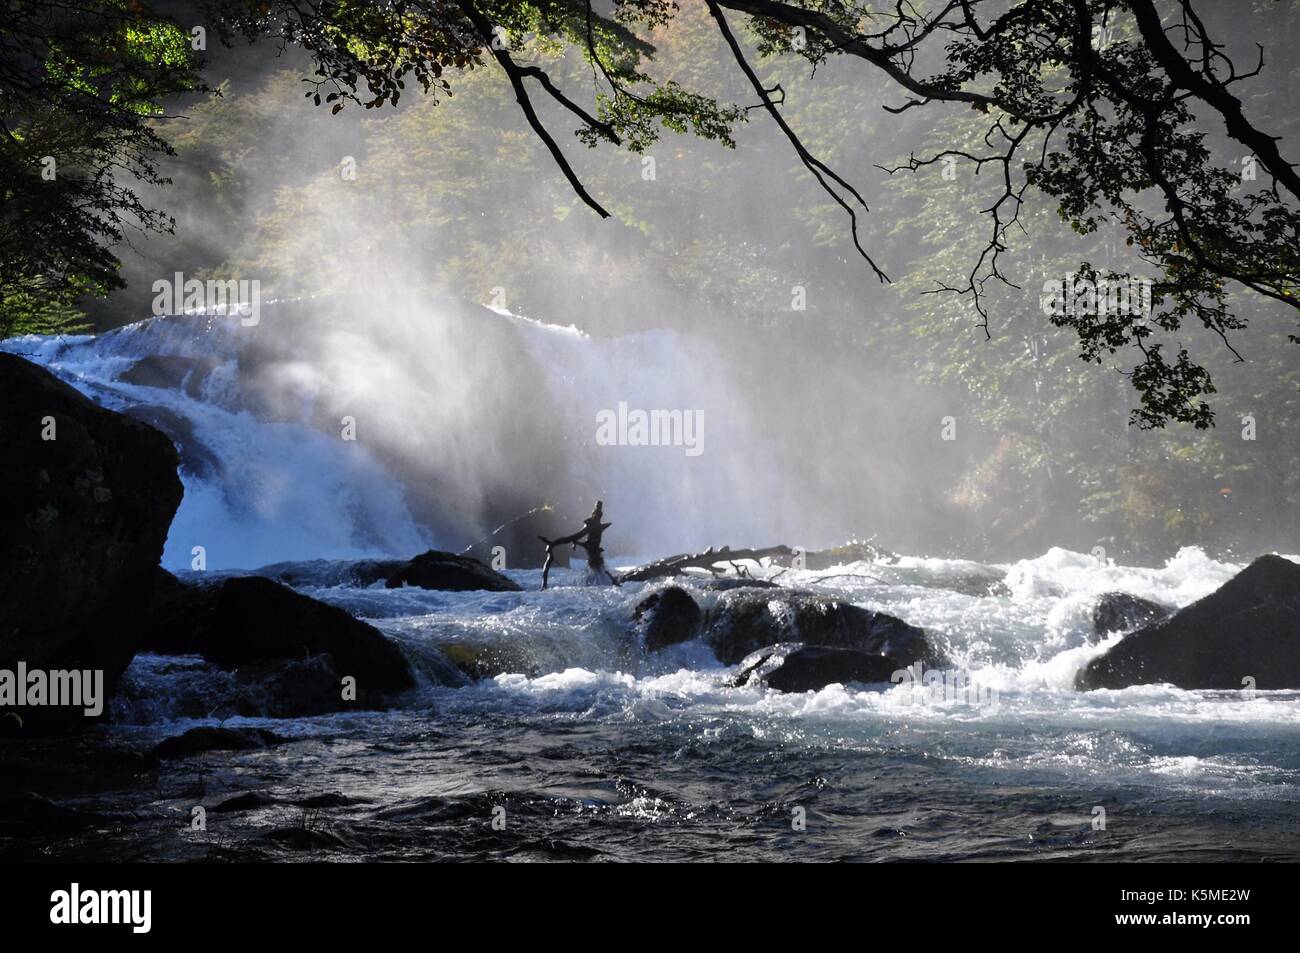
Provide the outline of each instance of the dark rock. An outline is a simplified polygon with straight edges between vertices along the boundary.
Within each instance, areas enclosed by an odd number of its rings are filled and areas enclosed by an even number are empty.
[[[303,808],[318,809],[336,808],[366,803],[371,803],[370,799],[353,797],[336,792],[327,792],[297,800],[287,801],[291,805]]]
[[[437,647],[442,656],[458,671],[471,681],[493,678],[498,675],[508,673],[522,673],[534,678],[543,674],[536,661],[525,646],[516,644],[487,644],[464,642],[442,643]]]
[[[85,812],[63,806],[31,792],[24,792],[0,797],[0,837],[60,836],[69,834],[105,819],[102,815]]]
[[[253,575],[263,576],[296,588],[303,586],[331,587],[340,586],[368,587],[378,582],[385,581],[407,563],[403,560],[394,559],[332,560],[318,559],[314,560],[283,562],[265,566],[253,571]]]
[[[192,421],[169,408],[158,405],[137,405],[124,410],[125,414],[156,428],[172,440],[179,455],[181,470],[202,479],[218,480],[223,476],[224,468],[218,456],[196,436]]]
[[[765,591],[740,589],[724,593],[708,614],[704,626],[706,639],[723,664],[735,664],[754,651],[775,643],[796,641],[816,645],[855,649],[870,655],[888,654],[904,666],[919,661],[926,665],[939,665],[942,657],[931,644],[924,631],[888,614],[875,612],[815,593],[782,589],[779,594]]]
[[[451,553],[431,550],[414,558],[399,568],[386,582],[386,588],[397,588],[407,585],[433,590],[456,591],[484,590],[489,591],[522,591],[522,587],[503,575],[474,559]]]
[[[992,567],[976,567],[956,570],[948,573],[931,574],[928,584],[935,588],[940,588],[974,597],[1005,596],[1011,595],[1011,591],[1005,582],[1006,572]]]
[[[166,739],[154,747],[149,754],[151,760],[158,761],[173,760],[213,751],[232,751],[251,750],[269,747],[284,741],[285,739],[265,729],[252,728],[201,727],[190,730],[181,735]]]
[[[634,619],[642,629],[647,650],[652,652],[696,637],[702,616],[700,608],[689,594],[678,586],[670,586],[647,595],[634,609]]]
[[[751,654],[741,661],[739,671],[732,683],[736,685],[762,683],[775,690],[785,692],[801,692],[821,689],[832,683],[846,684],[851,682],[868,683],[889,682],[893,674],[903,668],[893,657],[866,653],[855,650],[793,642],[767,646]]]
[[[1253,678],[1258,689],[1300,689],[1300,565],[1274,555],[1262,556],[1213,593],[1173,614],[1132,634],[1086,666],[1076,679],[1078,689],[1119,688],[1137,684],[1169,683],[1184,689],[1241,689],[1245,678]]]
[[[139,647],[136,621],[182,494],[176,450],[167,437],[147,425],[98,406],[42,368],[13,355],[0,353],[0,443],[5,449],[5,462],[0,472],[0,668],[13,670],[20,659],[31,669],[104,670],[105,693],[110,694]],[[24,708],[22,715],[27,731],[88,723],[81,707]],[[46,417],[54,419],[55,440],[41,439]]]
[[[0,794],[33,791],[49,796],[84,796],[88,793],[109,790],[118,791],[148,783],[148,775],[153,766],[138,749],[119,744],[97,732],[88,732],[72,735],[54,735],[43,738],[24,737],[0,744]]]
[[[286,716],[314,714],[350,707],[383,705],[387,694],[407,690],[415,685],[408,662],[398,647],[378,630],[337,608],[302,595],[269,579],[254,576],[230,578],[204,586],[189,586],[160,571],[146,620],[142,624],[145,649],[168,655],[197,654],[220,666],[247,671],[250,683],[262,681],[269,701],[281,695],[275,713]],[[356,679],[357,703],[343,701],[340,680],[347,675]],[[288,660],[292,666],[265,664]],[[316,655],[327,655],[328,660],[310,660]]]
[[[1097,636],[1102,637],[1118,632],[1130,632],[1166,618],[1173,611],[1170,607],[1124,592],[1109,592],[1102,595],[1094,606],[1092,616],[1094,631]]]
[[[250,791],[229,798],[221,802],[212,808],[213,813],[234,813],[265,808],[275,806],[278,802],[272,797],[262,792]]]
[[[325,714],[352,707],[352,703],[343,701],[341,684],[344,673],[339,672],[331,655],[318,653],[307,658],[256,662],[241,665],[237,671],[237,691],[229,706],[234,713],[246,717],[295,718]],[[358,701],[362,693],[358,690]]]
[[[218,363],[214,359],[174,355],[163,355],[153,354],[140,359],[119,378],[123,382],[137,385],[167,389],[183,389],[190,397],[198,397],[208,376]]]

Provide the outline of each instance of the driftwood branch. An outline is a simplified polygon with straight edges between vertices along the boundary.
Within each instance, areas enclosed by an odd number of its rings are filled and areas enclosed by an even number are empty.
[[[789,546],[779,545],[757,549],[732,549],[726,546],[716,550],[711,547],[703,552],[696,554],[681,554],[665,558],[637,568],[621,575],[618,581],[623,582],[641,581],[678,575],[690,568],[703,569],[715,575],[721,575],[725,570],[716,567],[721,563],[726,563],[738,569],[737,562],[742,561],[758,562],[765,558],[792,557],[795,551]]]
[[[565,545],[569,545],[575,548],[580,546],[587,552],[587,562],[590,572],[605,575],[613,585],[620,585],[620,580],[615,578],[607,569],[604,562],[602,543],[603,532],[613,524],[603,521],[603,501],[598,500],[590,516],[584,521],[582,529],[573,534],[552,540],[541,536],[537,537],[546,545],[546,554],[543,566],[543,576],[542,589],[547,589],[549,582],[549,570],[552,564],[555,550]]]

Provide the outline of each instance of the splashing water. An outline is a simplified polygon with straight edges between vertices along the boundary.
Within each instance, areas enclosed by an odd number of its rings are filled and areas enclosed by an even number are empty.
[[[337,560],[412,554],[439,541],[413,517],[403,485],[359,442],[344,442],[320,426],[307,399],[300,419],[268,419],[249,403],[237,379],[244,346],[229,323],[200,316],[142,323],[99,336],[5,341],[3,347],[41,363],[103,405],[169,423],[183,455],[185,495],[167,542],[164,565],[186,571],[193,545],[205,546],[210,570],[300,560],[295,587],[372,622],[400,645],[421,674],[436,671],[449,652],[490,650],[506,671],[465,688],[441,687],[428,676],[397,710],[275,722],[235,718],[227,723],[263,723],[294,739],[288,749],[234,756],[223,782],[235,792],[254,782],[307,792],[337,789],[341,757],[350,807],[340,807],[339,823],[398,825],[453,809],[477,810],[489,792],[505,792],[525,829],[580,851],[669,859],[723,845],[743,858],[791,848],[782,835],[791,805],[809,805],[836,834],[819,840],[809,856],[941,859],[1034,853],[1068,857],[1114,846],[1122,856],[1144,857],[1139,836],[1153,836],[1172,854],[1234,837],[1235,850],[1294,854],[1300,785],[1300,692],[1191,692],[1158,685],[1082,693],[1072,687],[1078,669],[1120,637],[1096,640],[1090,614],[1099,594],[1120,590],[1179,608],[1213,591],[1243,568],[1187,547],[1159,568],[1128,567],[1060,548],[1005,566],[919,556],[782,574],[780,584],[818,591],[921,625],[957,666],[996,691],[997,705],[925,699],[908,686],[832,686],[799,695],[729,685],[729,672],[700,640],[648,656],[631,627],[632,609],[652,586],[582,587],[580,568],[558,571],[558,586],[542,593],[537,571],[510,571],[526,591],[457,593],[342,585]],[[181,715],[187,695],[221,693],[226,675],[198,661],[140,656],[129,669],[114,731],[129,739],[154,740],[199,722]],[[580,333],[543,327],[523,331],[545,366],[567,382],[585,376],[590,400],[570,409],[576,421],[602,405],[610,349],[588,364]],[[199,380],[164,388],[122,380],[143,358],[193,355],[196,339],[210,363]],[[614,455],[601,477],[656,494],[677,476],[645,477],[630,455]],[[704,520],[710,492],[688,483],[672,502]],[[442,856],[464,850],[427,833],[402,856]],[[163,857],[171,849],[142,826],[124,841]],[[1094,806],[1105,804],[1118,835],[1109,843],[1090,823]],[[615,824],[630,822],[679,832],[623,838]],[[719,594],[684,581],[706,613]],[[971,578],[1002,580],[988,593],[965,584]],[[653,507],[628,520],[665,520]],[[652,405],[662,394],[648,388],[638,398]],[[629,491],[620,508],[631,513],[637,496]]]

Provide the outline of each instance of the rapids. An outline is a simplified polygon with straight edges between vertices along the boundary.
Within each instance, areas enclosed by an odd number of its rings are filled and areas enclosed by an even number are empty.
[[[454,856],[684,859],[725,849],[740,858],[977,859],[1028,855],[1061,858],[1300,857],[1300,692],[1193,692],[1157,685],[1081,694],[1072,688],[1075,672],[1108,644],[1092,634],[1091,608],[1100,594],[1119,589],[1179,608],[1211,592],[1243,567],[1186,547],[1160,567],[1134,567],[1059,548],[1009,565],[920,556],[782,574],[781,583],[825,592],[926,628],[956,666],[996,692],[995,706],[932,698],[910,685],[831,687],[797,696],[727,685],[729,673],[700,641],[647,656],[630,628],[631,613],[648,586],[584,587],[581,566],[559,571],[553,589],[542,593],[538,570],[506,570],[525,591],[455,593],[342,585],[339,561],[454,546],[415,518],[404,486],[363,443],[344,443],[319,425],[306,396],[300,418],[269,416],[247,402],[236,382],[243,345],[227,322],[192,316],[137,324],[96,337],[11,339],[2,346],[47,366],[94,399],[114,409],[160,408],[183,421],[194,463],[182,473],[186,493],[166,545],[164,566],[191,576],[193,546],[205,547],[208,574],[293,561],[297,589],[366,619],[398,642],[422,679],[395,710],[282,721],[230,718],[227,725],[259,724],[289,738],[285,745],[165,769],[159,791],[106,792],[86,805],[115,819],[117,838],[85,834],[51,849],[79,857],[318,856],[418,859]],[[227,675],[194,659],[142,655],[132,662],[106,732],[117,741],[146,744],[220,718],[193,715],[199,701],[219,706]],[[197,334],[211,363],[200,382],[165,389],[120,379],[143,356],[188,354]],[[434,676],[448,647],[492,648],[513,670],[466,687],[445,687]],[[527,339],[561,374],[576,375],[583,336],[563,329],[533,329]],[[266,795],[255,809],[230,811],[203,837],[184,829],[193,803],[213,804],[249,790]],[[295,825],[315,832],[306,844],[271,835]],[[604,476],[612,480],[644,467],[627,455]],[[990,595],[965,583],[973,577],[1004,580]],[[705,608],[719,594],[685,581]],[[489,825],[496,805],[511,818],[504,832]],[[612,558],[625,567],[667,550]],[[807,815],[806,831],[791,826],[799,810]]]

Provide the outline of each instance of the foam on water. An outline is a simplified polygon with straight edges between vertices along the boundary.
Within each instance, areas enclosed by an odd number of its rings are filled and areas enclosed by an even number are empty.
[[[249,568],[280,560],[304,560],[324,555],[340,558],[411,554],[430,547],[428,535],[415,524],[405,503],[403,490],[361,444],[337,439],[301,423],[262,421],[240,406],[234,381],[239,351],[233,321],[199,316],[140,322],[98,336],[22,337],[0,341],[1,348],[40,363],[103,406],[118,410],[161,408],[189,428],[190,442],[220,469],[204,476],[182,468],[183,499],[171,526],[162,561],[166,569],[189,569],[196,545],[204,547],[208,569]],[[117,379],[146,355],[193,354],[198,339],[204,355],[220,362],[194,397],[179,388],[146,387]]]
[[[1083,693],[1072,690],[1076,672],[1119,637],[1096,643],[1090,614],[1099,594],[1119,590],[1179,608],[1215,590],[1243,567],[1186,547],[1160,567],[1135,567],[1060,548],[1004,566],[921,556],[781,574],[781,584],[815,590],[922,625],[955,665],[996,696],[996,704],[939,698],[908,685],[831,687],[790,695],[728,684],[730,673],[700,641],[647,656],[630,626],[632,611],[649,586],[584,587],[581,569],[558,570],[545,593],[537,571],[510,572],[526,591],[458,593],[348,586],[339,559],[409,555],[435,544],[412,520],[399,485],[363,448],[300,423],[262,421],[242,407],[234,383],[239,350],[229,321],[196,318],[147,322],[95,337],[10,339],[0,346],[36,360],[102,404],[116,409],[159,406],[184,421],[221,469],[217,475],[184,474],[185,494],[164,552],[164,566],[185,570],[195,545],[205,546],[209,570],[297,560],[298,588],[372,622],[402,646],[420,672],[436,673],[449,652],[489,655],[508,672],[462,688],[437,687],[431,673],[398,713],[350,714],[274,725],[282,734],[342,730],[424,712],[467,719],[494,717],[688,728],[699,739],[739,735],[810,747],[893,752],[980,771],[1083,780],[1101,778],[1171,790],[1188,788],[1234,797],[1300,800],[1300,692],[1189,692],[1162,685]],[[590,360],[590,340],[573,330],[537,325],[527,330],[543,364],[568,380],[581,380],[586,400],[572,411],[586,421],[622,386],[616,378],[634,363],[669,366],[675,342],[660,334],[604,344],[601,360]],[[221,696],[230,677],[197,661],[141,656],[132,666],[116,710],[125,730],[167,733],[187,723],[180,700]],[[192,352],[195,335],[218,364],[199,393],[126,384],[119,377],[143,356]],[[656,497],[634,454],[613,461],[605,476]],[[634,401],[651,408],[678,399],[666,383],[647,379]],[[685,458],[655,478],[701,492],[684,474]],[[681,579],[707,611],[720,594]],[[726,406],[701,387],[699,405],[722,416]],[[651,798],[626,809],[654,813]]]

